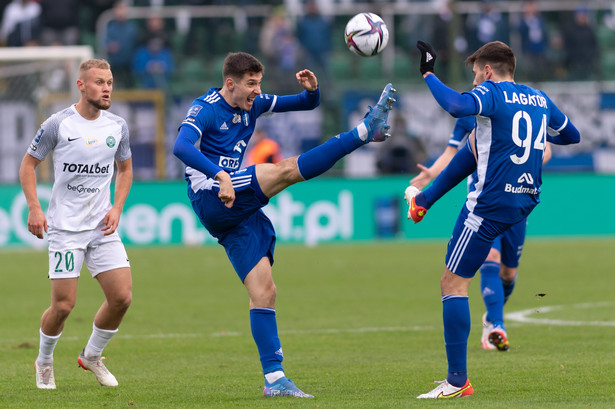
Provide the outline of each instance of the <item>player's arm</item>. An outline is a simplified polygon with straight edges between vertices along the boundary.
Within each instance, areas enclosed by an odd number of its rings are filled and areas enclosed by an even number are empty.
[[[304,69],[295,74],[298,82],[305,90],[299,94],[293,95],[277,96],[269,110],[273,112],[282,112],[306,110],[310,110],[319,106],[320,102],[320,92],[317,79],[315,75],[311,71]]]
[[[444,168],[448,165],[451,160],[458,151],[458,148],[449,145],[430,167],[426,167],[421,164],[417,164],[417,166],[420,170],[419,174],[410,180],[410,184],[421,190],[440,174]]]
[[[122,212],[131,187],[133,178],[132,158],[128,158],[127,160],[121,161],[116,161],[117,167],[114,196],[114,202],[112,207],[103,220],[105,226],[102,229],[105,235],[109,235],[115,232],[119,224],[120,217]]]
[[[545,164],[551,159],[552,155],[552,151],[550,143],[547,142],[545,146],[545,149],[543,155],[543,159],[542,163],[543,165]]]
[[[431,186],[416,196],[416,204],[429,209],[432,205],[460,182],[471,174],[476,170],[477,164],[476,159],[470,145],[469,140],[454,156],[449,163],[435,179]]]
[[[200,136],[191,126],[181,126],[175,143],[173,149],[173,154],[181,160],[184,164],[197,170],[209,177],[219,181],[219,197],[224,203],[226,207],[231,208],[235,199],[235,194],[230,175],[221,168],[212,162],[198,149],[194,145]]]
[[[547,136],[547,141],[557,145],[562,145],[575,144],[580,142],[580,133],[565,114],[563,114],[560,110],[547,95],[543,93],[543,94],[546,99],[551,112],[549,123],[549,128]]]
[[[47,220],[39,202],[36,187],[36,167],[40,164],[40,160],[26,153],[20,166],[19,173],[19,177],[22,189],[24,193],[28,206],[29,213],[28,216],[28,230],[39,239],[43,239],[43,232],[48,232]]]
[[[420,67],[420,71],[424,78],[426,83],[437,102],[448,112],[456,118],[478,114],[479,112],[475,97],[467,93],[462,94],[450,88],[440,81],[434,73],[434,66],[436,59],[436,55],[435,51],[431,45],[422,41],[417,41],[417,47],[421,54]]]

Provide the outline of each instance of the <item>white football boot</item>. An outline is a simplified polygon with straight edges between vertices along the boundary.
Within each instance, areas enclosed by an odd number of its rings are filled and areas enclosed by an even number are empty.
[[[99,383],[103,386],[118,386],[118,382],[113,374],[112,375],[105,366],[102,361],[106,357],[95,357],[89,358],[85,356],[82,351],[78,359],[78,363],[84,370],[88,370],[94,373]]]
[[[456,387],[450,384],[449,384],[447,380],[433,382],[432,384],[439,384],[438,386],[429,392],[419,395],[416,399],[432,399],[451,398],[455,398],[467,396],[471,396],[473,393],[473,388],[468,378],[465,384],[461,387]]]
[[[38,364],[35,362],[34,366],[36,374],[36,384],[37,388],[42,389],[56,389],[53,366],[53,362],[49,363],[42,364]]]

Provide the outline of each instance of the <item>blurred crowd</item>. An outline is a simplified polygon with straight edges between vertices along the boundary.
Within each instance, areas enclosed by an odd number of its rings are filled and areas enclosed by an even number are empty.
[[[241,19],[194,19],[163,18],[154,12],[148,18],[128,19],[128,6],[170,6],[227,5],[226,0],[0,0],[0,44],[7,47],[92,44],[97,54],[109,58],[118,81],[123,87],[164,88],[168,86],[180,63],[195,55],[209,62],[239,48],[260,56],[276,79],[274,92],[283,92],[295,82],[292,73],[303,65],[312,68],[324,84],[332,82],[332,54],[342,41],[334,41],[341,33],[348,17],[330,13],[335,4],[353,3],[353,0],[240,0],[232,5],[272,5],[272,15],[246,19],[242,25],[237,22]],[[454,55],[458,56],[457,61],[486,42],[500,40],[508,43],[518,50],[520,79],[527,81],[560,80],[602,80],[601,50],[597,28],[603,26],[614,37],[612,12],[587,9],[586,2],[580,2],[575,10],[541,13],[538,1],[521,0],[522,11],[515,13],[502,12],[497,0],[482,0],[480,12],[463,15],[454,25],[450,0],[396,0],[395,3],[428,3],[437,14],[396,14],[394,39],[396,55],[410,59],[416,58],[414,44],[418,38],[432,42],[438,51],[442,76],[446,78],[448,65]],[[113,10],[113,15],[103,31],[105,39],[96,38],[98,17],[106,10]],[[354,3],[374,3],[375,10],[387,1],[369,0]]]

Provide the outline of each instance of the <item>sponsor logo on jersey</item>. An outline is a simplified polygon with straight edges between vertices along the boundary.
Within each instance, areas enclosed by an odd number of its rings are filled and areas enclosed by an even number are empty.
[[[97,144],[98,140],[94,138],[88,137],[86,140],[86,145],[89,146]]]
[[[112,136],[108,136],[106,139],[106,143],[109,148],[113,148],[115,146],[116,142],[115,138]]]
[[[241,121],[241,116],[239,114],[235,113],[233,116],[232,123],[235,124],[240,123]]]
[[[69,137],[67,138],[68,142],[71,142],[79,139],[81,138],[80,136],[78,137],[73,138]]]
[[[537,195],[540,193],[540,189],[534,187],[518,186],[514,186],[508,182],[505,186],[505,192],[509,193],[520,194],[526,194]],[[534,181],[532,175],[528,172],[524,173],[518,178],[517,183],[522,184],[534,185]]]
[[[94,164],[81,164],[67,163],[63,163],[63,172],[73,173],[77,173],[81,175],[85,174],[96,175],[104,175],[109,174],[110,165],[102,166],[98,163]]]
[[[68,182],[67,186],[67,190],[73,191],[82,194],[95,194],[100,192],[100,189],[95,187],[84,187],[84,186],[80,184],[81,185],[74,186],[69,183]]]
[[[223,157],[222,155],[219,159],[218,167],[219,166],[225,168],[231,169],[235,169],[239,168],[239,158]]]
[[[532,185],[534,184],[534,181],[532,175],[529,173],[523,173],[519,178],[517,181],[519,183],[526,183]]]
[[[246,111],[243,115],[243,121],[245,126],[248,126],[249,124],[249,117],[247,112]]]
[[[227,130],[229,129],[225,121],[220,127],[220,130]]]
[[[242,140],[241,140],[234,146],[233,151],[236,151],[240,153],[243,151],[246,146],[246,142]]]

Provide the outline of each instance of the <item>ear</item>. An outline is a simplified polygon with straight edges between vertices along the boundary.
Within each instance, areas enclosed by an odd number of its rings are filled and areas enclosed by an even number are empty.
[[[488,64],[486,64],[484,68],[485,76],[485,80],[490,80],[492,77],[494,73],[492,67]]]
[[[232,77],[227,77],[225,80],[225,87],[230,91],[234,90],[235,82]]]
[[[85,89],[85,83],[82,79],[78,79],[77,82],[77,86],[78,88],[82,93]]]

